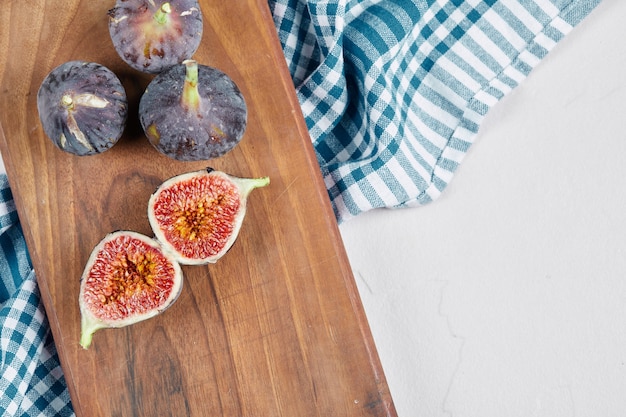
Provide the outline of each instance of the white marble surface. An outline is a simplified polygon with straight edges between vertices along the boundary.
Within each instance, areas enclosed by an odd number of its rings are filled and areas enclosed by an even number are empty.
[[[349,221],[340,227],[385,372],[400,417],[538,417],[595,417],[626,416],[626,162],[626,0],[604,0],[591,15],[554,49],[524,83],[491,110],[476,141],[442,197],[426,207],[396,211],[376,210]]]

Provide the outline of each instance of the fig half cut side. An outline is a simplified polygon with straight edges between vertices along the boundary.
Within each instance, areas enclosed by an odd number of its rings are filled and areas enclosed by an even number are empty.
[[[81,278],[79,301],[81,316],[81,334],[80,345],[86,349],[90,346],[93,335],[97,330],[105,328],[118,328],[130,325],[158,315],[166,309],[176,300],[182,289],[183,274],[180,265],[165,252],[157,241],[142,234],[130,231],[119,231],[108,234],[93,250]]]
[[[44,132],[59,149],[80,156],[101,153],[112,147],[119,139],[124,131],[128,113],[128,104],[125,89],[116,75],[106,67],[97,63],[76,60],[64,63],[52,70],[41,83],[37,96],[37,108]]]
[[[236,240],[246,212],[247,199],[252,189],[269,185],[269,177],[253,178],[238,178],[219,171],[208,168],[204,170],[182,174],[165,181],[149,198],[148,217],[156,238],[175,258],[180,264],[195,265],[214,263],[226,253]]]

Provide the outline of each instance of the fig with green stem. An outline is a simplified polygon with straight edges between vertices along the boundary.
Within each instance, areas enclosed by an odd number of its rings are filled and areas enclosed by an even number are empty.
[[[233,80],[225,73],[215,68],[199,64],[194,60],[186,60],[182,64],[176,65],[159,74],[150,82],[139,103],[139,118],[143,129],[151,144],[162,153],[174,159],[186,161],[206,160],[222,156],[231,150],[241,141],[247,125],[247,108],[245,98]]]
[[[109,33],[115,49],[121,58],[134,69],[148,73],[156,74],[193,56],[199,46],[203,31],[203,17],[197,0],[117,0],[114,8],[109,10]]]

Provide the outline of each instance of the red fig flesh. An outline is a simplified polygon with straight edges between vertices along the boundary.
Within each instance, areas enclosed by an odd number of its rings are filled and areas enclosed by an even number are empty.
[[[107,235],[94,249],[86,265],[81,281],[79,303],[81,314],[81,346],[86,349],[90,346],[93,334],[101,328],[119,328],[142,321],[157,315],[169,307],[176,299],[181,291],[183,277],[181,267],[169,255],[162,250],[158,242],[139,233],[128,231],[119,231]]]
[[[246,212],[247,197],[252,190],[269,184],[269,178],[238,178],[219,171],[208,169],[207,170],[183,174],[165,181],[150,198],[148,212],[149,221],[157,239],[175,258],[180,264],[201,264],[214,263],[226,253],[236,240]]]

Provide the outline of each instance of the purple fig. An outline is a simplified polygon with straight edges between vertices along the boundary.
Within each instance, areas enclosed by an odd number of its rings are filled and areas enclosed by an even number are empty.
[[[247,125],[247,109],[245,99],[235,83],[227,74],[215,68],[199,64],[193,60],[187,60],[182,64],[174,66],[156,76],[149,84],[139,103],[139,116],[142,127],[151,144],[162,153],[174,159],[188,161],[206,160],[219,157],[227,153],[240,142]]]
[[[44,132],[61,150],[77,155],[90,155],[100,153],[112,147],[120,138],[124,130],[128,113],[128,105],[126,93],[118,77],[109,69],[99,64],[81,61],[69,61],[52,70],[44,79],[38,91],[37,100],[38,111]]]
[[[134,69],[148,73],[156,74],[172,66],[192,57],[200,43],[203,31],[203,17],[197,0],[116,0],[116,6],[108,12],[109,18],[109,31],[114,47],[121,58]]]

